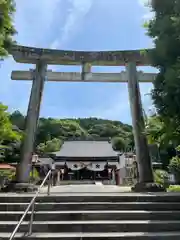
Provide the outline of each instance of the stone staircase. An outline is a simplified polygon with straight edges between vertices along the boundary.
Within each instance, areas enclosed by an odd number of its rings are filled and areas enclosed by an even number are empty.
[[[68,194],[62,193],[48,196],[39,195],[35,207],[35,212],[33,228],[33,234],[28,237],[24,235],[28,230],[30,215],[26,217],[17,234],[15,239],[44,240],[61,240],[65,239],[72,240],[85,239],[89,240],[93,239],[104,240],[122,240],[180,240],[180,195],[176,194],[170,194],[165,193],[156,195],[154,194],[145,195],[147,194],[117,193],[94,193],[88,194],[82,193],[76,193]],[[7,240],[14,229],[17,223],[31,199],[33,195],[28,194],[24,195],[17,194],[11,195],[0,195],[0,240]]]

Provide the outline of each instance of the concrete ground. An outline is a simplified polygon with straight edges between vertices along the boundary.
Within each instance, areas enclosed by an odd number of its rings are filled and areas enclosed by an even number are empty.
[[[102,185],[86,184],[88,185],[82,184],[84,185],[67,185],[55,186],[51,187],[51,193],[110,193],[127,192],[131,192],[131,187],[124,187],[113,185]],[[47,192],[47,187],[43,187],[41,191],[41,193],[43,193]]]

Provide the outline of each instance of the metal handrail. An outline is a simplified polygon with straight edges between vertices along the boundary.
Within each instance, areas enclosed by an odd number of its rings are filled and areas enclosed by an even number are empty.
[[[9,239],[9,240],[13,240],[15,235],[17,232],[26,215],[27,215],[31,207],[32,207],[31,211],[31,215],[29,225],[29,230],[28,235],[31,235],[32,233],[32,227],[34,215],[34,209],[35,201],[37,197],[40,192],[41,189],[44,185],[47,179],[49,178],[48,184],[47,195],[50,195],[50,191],[51,179],[50,177],[51,173],[52,170],[49,170],[49,171],[45,177],[43,181],[37,191],[35,195],[32,199],[28,206],[24,212],[24,213],[16,226]]]

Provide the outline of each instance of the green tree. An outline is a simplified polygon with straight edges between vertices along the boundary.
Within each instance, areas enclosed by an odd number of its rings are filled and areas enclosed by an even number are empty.
[[[112,139],[112,143],[114,150],[119,151],[124,151],[127,145],[126,142],[123,138],[119,137],[115,137]]]
[[[21,134],[18,132],[13,130],[13,126],[9,118],[9,113],[7,111],[8,107],[0,103],[0,143],[8,142],[13,141],[19,141],[21,138]]]
[[[179,128],[180,118],[180,64],[180,0],[165,0],[161,1],[157,0],[152,0],[151,5],[152,11],[155,13],[153,19],[152,19],[144,25],[148,29],[148,34],[154,41],[155,48],[150,52],[150,56],[152,63],[152,65],[158,68],[159,72],[154,82],[154,88],[152,92],[152,96],[153,100],[158,112],[163,118],[167,126],[172,123],[178,132],[180,132]]]
[[[169,167],[170,172],[171,172],[175,175],[176,181],[179,185],[180,181],[180,158],[179,154],[178,155],[174,157],[170,160]],[[179,147],[178,145],[176,149],[179,153],[180,147],[180,144]]]
[[[158,115],[155,115],[148,118],[147,117],[146,126],[146,133],[149,145],[153,145],[155,144],[158,146],[160,158],[163,165],[163,168],[166,169],[169,164],[170,159],[175,155],[175,148],[178,144],[179,139],[179,135],[174,129],[173,125],[169,124],[168,127],[164,122],[162,117]]]
[[[167,187],[166,184],[167,186],[168,180],[168,172],[163,170],[158,170],[158,169],[154,171],[154,178],[156,183],[163,185],[166,187]]]
[[[172,130],[170,127],[168,129],[160,116],[154,115],[156,116],[152,116],[148,118],[147,117],[146,126],[146,133],[149,145],[150,144],[156,144],[160,147],[163,146],[167,146],[170,142],[171,144]]]
[[[37,147],[37,152],[42,154],[45,153],[49,153],[59,151],[62,144],[62,141],[59,139],[55,138],[51,140],[50,140],[45,143],[40,143]]]
[[[20,130],[23,130],[25,126],[25,118],[21,113],[20,111],[15,111],[10,115],[10,119],[13,125],[17,126]]]
[[[15,11],[15,4],[14,0],[0,0],[0,36],[1,34],[0,41],[0,57],[2,57],[2,58],[8,55],[9,50],[12,44],[14,43],[13,38],[14,34],[16,33],[15,29],[13,25],[13,15]]]
[[[21,142],[19,141],[15,141],[17,142],[10,142],[6,147],[4,153],[4,162],[11,163],[15,162],[19,162],[20,160],[20,152]]]
[[[173,157],[170,162],[169,166],[169,170],[174,173],[179,173],[180,176],[180,160],[179,156],[175,156],[177,157]]]
[[[65,119],[41,118],[40,117],[39,121],[36,140],[36,146],[40,147],[40,145],[43,150],[45,148],[46,142],[50,141],[55,138],[63,140],[102,140],[102,139],[107,141],[115,137],[119,137],[125,140],[126,144],[127,144],[128,148],[132,149],[134,145],[134,138],[132,132],[132,126],[123,123],[119,121],[114,121],[102,119],[94,118]],[[15,111],[10,115],[10,119],[13,125],[17,126],[20,130],[24,129],[25,116],[22,115],[19,111]]]

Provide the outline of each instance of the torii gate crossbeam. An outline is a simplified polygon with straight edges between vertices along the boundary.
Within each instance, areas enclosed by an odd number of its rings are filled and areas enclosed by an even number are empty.
[[[124,71],[119,73],[90,73],[85,73],[84,80],[82,78],[82,73],[78,72],[52,72],[51,70],[46,72],[46,79],[47,81],[60,82],[107,82],[118,83],[128,82],[128,79],[127,72]],[[34,70],[29,70],[31,71],[12,71],[11,79],[13,80],[32,81],[34,77]],[[152,83],[154,80],[157,74],[153,73],[146,73],[139,71],[141,72],[137,72],[138,81],[142,83]]]

